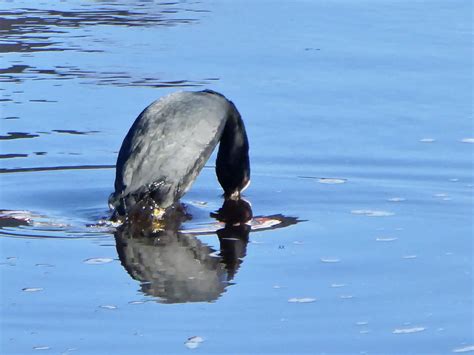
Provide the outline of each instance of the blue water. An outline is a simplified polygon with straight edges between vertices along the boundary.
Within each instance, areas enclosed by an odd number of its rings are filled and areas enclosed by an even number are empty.
[[[177,353],[254,354],[305,353],[436,354],[473,352],[473,221],[472,4],[467,1],[307,1],[161,2],[160,1],[8,1],[0,3],[0,32],[1,210],[18,211],[14,220],[3,217],[0,230],[1,314],[1,354],[51,353],[58,354],[173,354]],[[221,246],[216,234],[178,237],[179,244],[155,245],[146,238],[129,238],[125,259],[119,255],[121,237],[98,222],[108,216],[107,197],[112,192],[116,155],[126,131],[142,109],[157,98],[178,90],[200,90],[206,87],[223,93],[235,103],[245,121],[251,147],[252,183],[245,194],[256,217],[278,215],[297,218],[300,222],[281,228],[251,232],[233,279],[228,281],[219,254]],[[184,226],[195,229],[215,222],[208,215],[223,204],[211,160],[183,200],[195,217]],[[190,286],[191,294],[172,303],[170,298]],[[133,252],[141,261],[126,264]],[[204,274],[202,284],[192,281]]]

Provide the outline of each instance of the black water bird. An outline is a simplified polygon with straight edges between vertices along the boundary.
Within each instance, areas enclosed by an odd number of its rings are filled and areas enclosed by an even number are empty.
[[[216,163],[217,178],[223,189],[226,199],[238,199],[250,181],[249,145],[243,121],[235,105],[221,94],[210,90],[195,92],[177,92],[155,101],[140,114],[131,127],[123,142],[118,156],[116,168],[115,191],[110,197],[109,202],[119,215],[124,215],[143,200],[151,199],[162,212],[172,206],[186,193],[209,158],[216,145],[220,142]]]

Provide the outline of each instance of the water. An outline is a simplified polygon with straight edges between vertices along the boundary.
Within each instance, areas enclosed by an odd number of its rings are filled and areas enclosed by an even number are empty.
[[[341,2],[245,2],[70,1],[64,2],[8,1],[0,3],[1,23],[1,210],[1,352],[6,354],[51,353],[63,354],[280,353],[451,353],[474,351],[472,255],[473,216],[472,31],[472,4],[463,1]],[[170,232],[159,242],[99,223],[108,216],[107,198],[112,190],[116,155],[125,133],[138,113],[154,99],[176,90],[205,88],[221,91],[236,103],[246,123],[251,146],[252,184],[245,194],[254,214],[263,224],[269,216],[285,222],[271,228],[202,234],[200,229],[219,228],[210,214],[223,204],[211,161],[184,200],[194,218],[180,227],[193,233]]]

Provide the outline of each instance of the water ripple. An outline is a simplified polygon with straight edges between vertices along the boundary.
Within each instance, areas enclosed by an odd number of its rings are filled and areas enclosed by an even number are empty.
[[[0,51],[4,53],[19,52],[56,51],[74,50],[84,52],[100,52],[100,50],[82,48],[76,43],[66,40],[69,36],[63,39],[59,35],[68,33],[73,29],[84,28],[103,25],[107,26],[136,27],[164,26],[168,27],[196,23],[199,19],[187,17],[177,17],[179,13],[191,12],[181,8],[175,7],[171,12],[169,6],[158,6],[154,3],[152,8],[146,8],[142,10],[117,9],[117,6],[100,8],[95,10],[63,10],[24,8],[8,11],[0,11],[2,22],[0,33],[2,40]],[[89,37],[92,35],[80,35],[75,38]]]

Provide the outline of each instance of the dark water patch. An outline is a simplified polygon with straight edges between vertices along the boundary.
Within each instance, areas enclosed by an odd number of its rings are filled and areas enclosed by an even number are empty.
[[[49,47],[54,44],[56,42],[42,42],[28,43],[24,42],[22,43],[18,42],[14,43],[6,43],[4,42],[0,44],[0,53],[28,52],[51,51],[63,51],[63,49],[55,47]]]
[[[208,13],[212,12],[210,10],[196,9],[185,9],[183,10],[187,12],[202,13]]]
[[[54,103],[58,102],[58,101],[43,99],[30,99],[29,102],[46,103]]]
[[[4,159],[19,158],[28,157],[28,154],[0,154],[0,159]]]
[[[59,129],[55,129],[57,130],[51,130],[54,132],[63,134],[80,135],[84,135],[96,133],[97,133],[101,132],[96,130],[87,131],[69,130]]]
[[[47,152],[41,151],[39,152],[33,152],[33,154],[38,156],[42,156],[47,154]]]
[[[213,78],[197,80],[189,80],[185,79],[177,80],[167,80],[150,76],[142,77],[138,77],[130,73],[122,71],[98,71],[84,70],[75,66],[62,66],[58,65],[53,68],[37,68],[27,65],[13,65],[0,71],[0,82],[8,82],[17,83],[29,80],[61,80],[86,79],[82,84],[100,85],[111,85],[121,87],[137,87],[168,88],[173,87],[177,88],[196,87],[208,85],[212,82],[220,79],[218,78]],[[29,102],[57,102],[46,100],[35,100]]]
[[[9,68],[0,69],[0,74],[7,74],[14,73],[16,74],[24,72],[30,66],[26,65],[15,65],[8,67]],[[3,47],[3,44],[2,45]]]
[[[24,132],[7,132],[8,135],[2,135],[0,136],[0,140],[5,140],[20,139],[33,138],[38,137],[40,136],[36,134],[32,134]]]
[[[8,120],[16,120],[20,118],[17,116],[9,116],[7,117],[3,117],[3,119]]]
[[[116,165],[82,165],[78,166],[64,166],[42,167],[20,168],[6,168],[0,169],[0,174],[9,173],[19,173],[36,172],[51,171],[74,170],[86,170],[109,169],[114,169]]]
[[[139,87],[162,88],[188,88],[204,86],[209,84],[209,82],[203,81],[180,80],[178,81],[159,81],[154,79],[144,78],[146,79],[132,81],[127,83],[118,83],[111,80],[107,82],[103,80],[98,82],[97,84],[100,85],[115,84],[113,85],[124,87]]]
[[[26,226],[29,224],[28,221],[29,220],[17,218],[6,215],[1,215],[6,211],[0,211],[0,229],[6,228],[9,227],[13,227]]]

